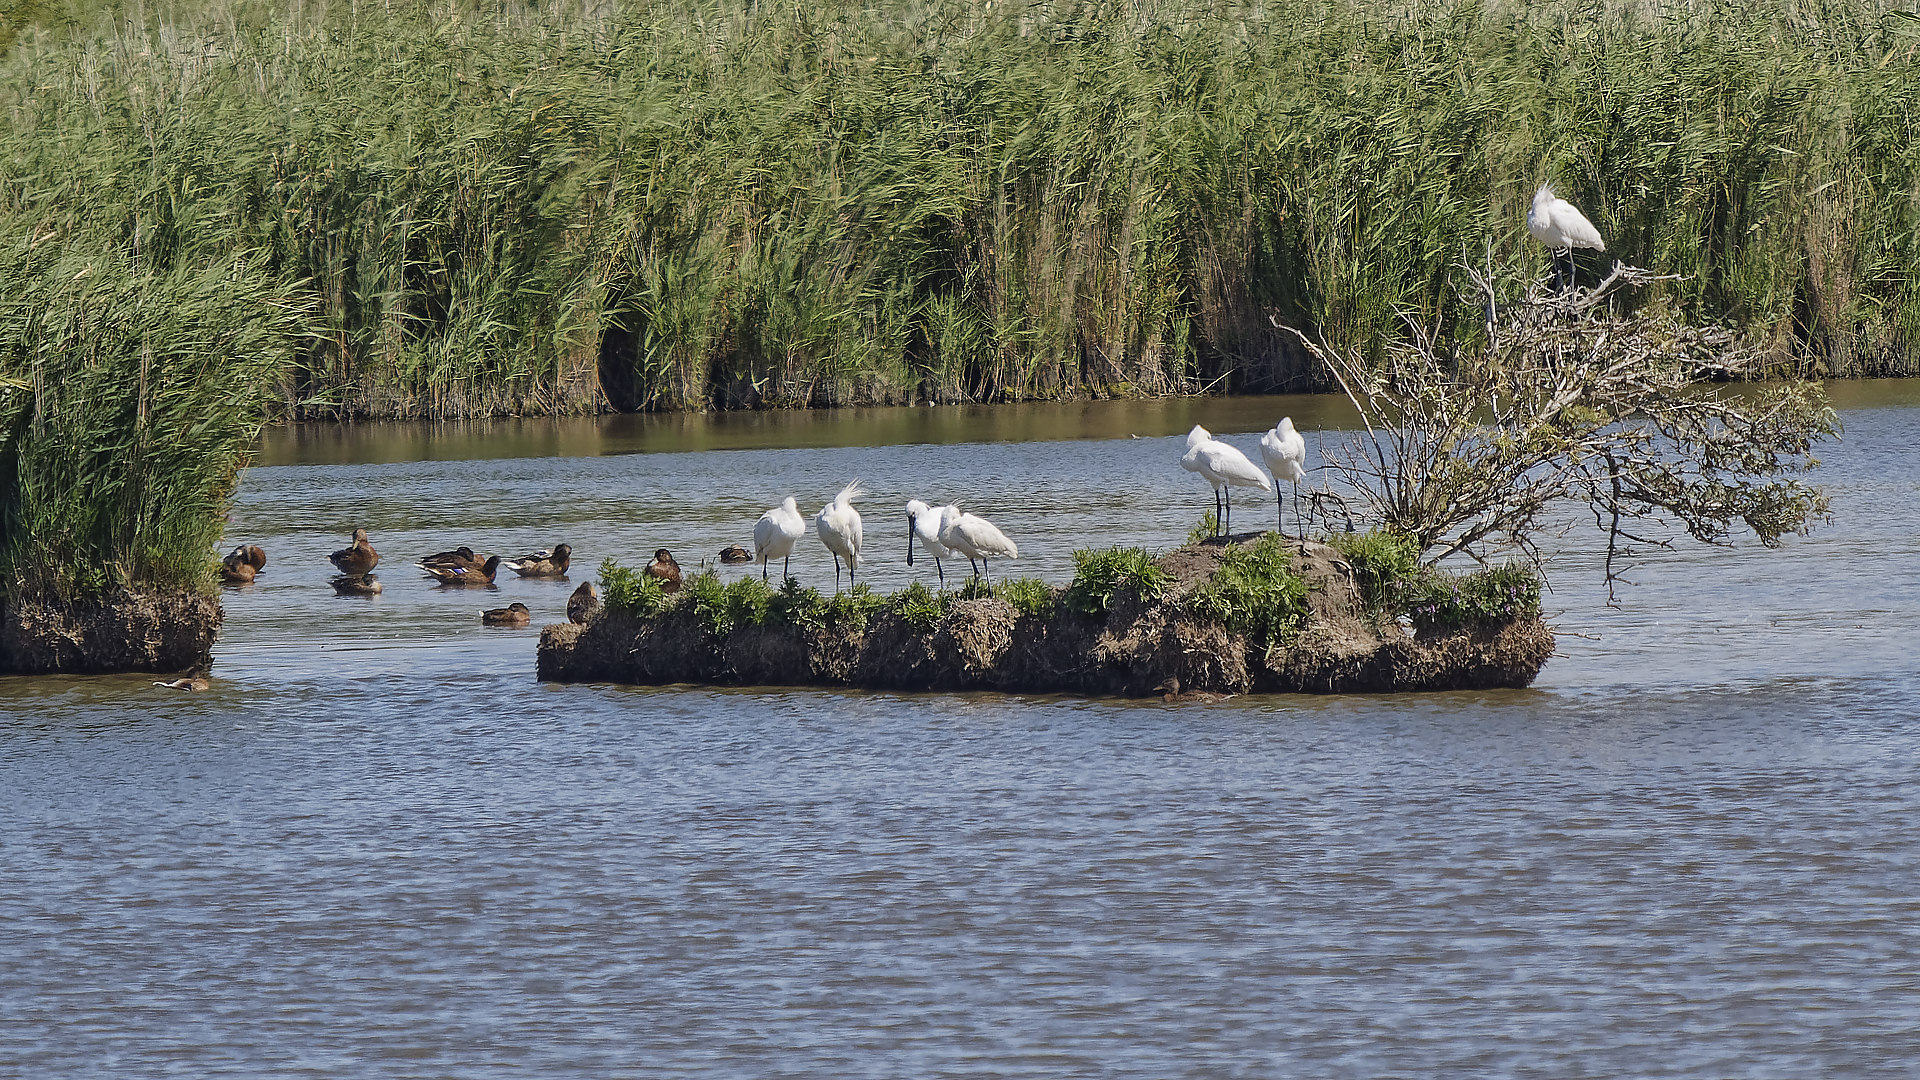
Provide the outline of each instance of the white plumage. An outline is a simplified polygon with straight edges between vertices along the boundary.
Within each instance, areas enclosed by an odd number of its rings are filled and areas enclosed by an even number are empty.
[[[1195,425],[1187,437],[1188,450],[1181,460],[1182,468],[1201,474],[1213,486],[1216,496],[1216,522],[1221,534],[1227,534],[1230,523],[1230,486],[1256,487],[1266,491],[1274,489],[1267,475],[1238,449],[1213,437],[1201,426]]]
[[[944,571],[941,561],[951,553],[940,540],[940,533],[944,524],[945,508],[936,509],[919,500],[911,500],[906,505],[909,528],[909,542],[907,562],[910,567],[913,563],[915,539],[924,548],[928,556],[934,559],[941,584],[944,588]]]
[[[1297,484],[1306,478],[1305,460],[1306,448],[1304,439],[1295,428],[1290,417],[1284,417],[1275,427],[1263,434],[1260,443],[1263,459],[1274,478],[1277,504],[1276,532],[1282,532],[1283,497],[1278,491],[1278,481],[1287,481],[1294,485],[1296,497],[1296,523],[1299,527],[1299,515]]]
[[[1575,247],[1605,251],[1605,245],[1597,229],[1581,211],[1568,202],[1555,196],[1549,186],[1543,183],[1534,196],[1526,220],[1528,231],[1538,241],[1557,250],[1567,250]]]
[[[814,522],[816,531],[821,541],[835,557],[836,573],[836,590],[838,590],[840,563],[843,558],[847,563],[849,586],[853,584],[863,537],[862,518],[851,502],[864,493],[857,479],[847,485],[816,515]]]
[[[755,559],[763,565],[763,581],[767,575],[766,564],[773,558],[783,558],[783,566],[790,566],[790,556],[796,543],[806,533],[806,521],[798,511],[796,498],[788,496],[781,505],[766,512],[756,524],[754,529]]]
[[[986,561],[989,557],[1018,558],[1017,547],[1004,533],[984,518],[963,511],[957,503],[942,508],[943,522],[939,536],[940,542],[948,548],[967,556],[972,564],[977,559],[980,565],[975,569],[975,574],[984,574]]]

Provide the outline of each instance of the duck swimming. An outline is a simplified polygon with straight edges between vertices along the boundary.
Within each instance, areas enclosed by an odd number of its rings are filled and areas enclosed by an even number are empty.
[[[682,572],[669,550],[662,548],[657,550],[653,561],[644,569],[644,573],[658,581],[662,591],[669,593],[678,591],[681,586]]]
[[[552,549],[544,549],[528,554],[516,559],[504,560],[501,565],[523,577],[561,577],[567,574],[570,563],[571,546],[563,543],[555,545]]]
[[[370,596],[379,595],[383,590],[383,586],[371,573],[365,574],[337,576],[330,581],[338,596]]]
[[[370,543],[366,529],[357,527],[353,533],[351,546],[334,552],[327,557],[343,575],[363,575],[378,565],[379,555]]]
[[[582,584],[570,595],[567,606],[567,612],[570,623],[586,624],[601,606],[594,584],[589,581]]]
[[[424,564],[416,564],[424,571],[443,585],[492,585],[502,559],[496,555],[489,557],[477,570],[464,566],[439,566]]]
[[[485,626],[523,627],[529,625],[531,618],[530,610],[523,603],[515,602],[504,608],[492,609],[482,612],[481,621]]]
[[[477,570],[484,565],[486,557],[477,555],[472,548],[463,545],[455,549],[441,552],[426,557],[418,565],[434,568],[447,568],[460,567]]]
[[[719,552],[719,559],[722,564],[732,565],[753,562],[754,555],[739,545],[731,545]]]

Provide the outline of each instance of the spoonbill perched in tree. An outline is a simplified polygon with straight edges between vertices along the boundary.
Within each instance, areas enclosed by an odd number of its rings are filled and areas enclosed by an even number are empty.
[[[1581,211],[1568,202],[1555,196],[1549,185],[1543,183],[1536,192],[1526,218],[1527,231],[1535,239],[1553,249],[1554,271],[1558,275],[1558,259],[1564,254],[1569,260],[1568,286],[1572,284],[1574,267],[1572,249],[1576,247],[1604,251],[1605,245],[1597,229]]]
[[[958,504],[951,504],[941,509],[942,523],[939,539],[944,546],[967,556],[971,564],[978,560],[974,570],[975,576],[984,576],[988,557],[1018,558],[1016,545],[990,522],[976,515],[964,512]]]
[[[854,583],[854,574],[862,544],[863,529],[861,516],[851,502],[863,493],[857,478],[844,487],[815,517],[815,528],[820,540],[835,556],[836,574],[836,592],[839,588],[840,561],[846,560],[850,588]]]
[[[790,555],[796,543],[806,532],[805,520],[799,512],[795,497],[789,496],[781,504],[762,515],[754,529],[755,550],[754,557],[763,566],[763,582],[767,577],[766,564],[773,558],[783,558],[783,577],[790,576]]]
[[[1297,489],[1298,482],[1306,478],[1305,460],[1306,450],[1304,439],[1297,431],[1290,417],[1284,417],[1275,427],[1263,434],[1260,444],[1263,457],[1276,482],[1276,531],[1284,534],[1282,523],[1283,497],[1279,492],[1278,483],[1283,480],[1292,483],[1296,496],[1296,526],[1304,538],[1304,530],[1300,523]]]
[[[905,505],[909,527],[909,541],[907,564],[912,567],[914,556],[914,545],[916,538],[930,557],[934,559],[942,590],[944,587],[944,572],[941,560],[949,555],[950,551],[939,539],[945,516],[945,508],[936,509],[919,500],[911,500]]]
[[[1263,490],[1273,490],[1266,474],[1253,464],[1242,452],[1230,445],[1214,438],[1202,426],[1194,425],[1187,438],[1187,451],[1181,460],[1182,468],[1201,474],[1213,486],[1216,496],[1216,535],[1230,535],[1230,486],[1258,487]]]

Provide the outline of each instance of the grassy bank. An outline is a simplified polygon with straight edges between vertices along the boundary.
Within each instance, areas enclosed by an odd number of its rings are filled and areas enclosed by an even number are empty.
[[[1450,264],[1466,256],[1507,276],[1546,270],[1518,226],[1535,183],[1553,178],[1630,262],[1687,275],[1647,298],[1696,322],[1729,320],[1769,344],[1782,365],[1839,374],[1911,373],[1920,323],[1919,151],[1907,132],[1920,103],[1920,22],[1867,3],[1700,4],[1273,2],[750,4],[737,0],[583,3],[212,3],[102,7],[94,0],[0,2],[0,247],[11,260],[51,247],[132,293],[144,282],[231,281],[219,326],[246,339],[249,387],[233,404],[282,416],[412,416],[964,400],[1289,388],[1320,378],[1272,319],[1349,346],[1402,333],[1401,311],[1471,345],[1483,313],[1458,297]],[[1,327],[6,378],[25,379],[18,356],[50,350],[28,319]],[[205,347],[200,329],[139,324],[135,338],[169,352]],[[138,349],[88,346],[132,386]],[[46,312],[91,302],[51,276]]]

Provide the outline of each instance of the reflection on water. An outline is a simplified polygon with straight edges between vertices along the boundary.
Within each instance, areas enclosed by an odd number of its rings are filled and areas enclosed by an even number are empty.
[[[1282,399],[873,412],[827,417],[626,418],[461,428],[278,432],[243,484],[230,531],[271,554],[257,586],[230,592],[213,691],[187,696],[132,678],[0,680],[0,1042],[0,1075],[86,1075],[1501,1076],[1898,1076],[1915,1060],[1916,795],[1911,614],[1920,604],[1920,384],[1840,386],[1847,437],[1823,452],[1835,523],[1779,550],[1685,548],[1649,557],[1619,610],[1604,607],[1592,553],[1576,532],[1555,566],[1562,654],[1533,691],[1388,697],[1237,699],[1206,706],[1068,699],[540,685],[531,678],[535,630],[483,630],[477,612],[521,599],[545,622],[602,556],[639,564],[665,544],[689,566],[747,535],[760,510],[792,492],[810,514],[851,475],[864,478],[872,585],[903,585],[906,497],[963,497],[1021,542],[1017,572],[1063,580],[1074,546],[1177,543],[1212,499],[1176,462],[1187,425],[1250,433],[1285,411],[1308,418],[1314,447],[1345,422],[1337,402]],[[456,543],[514,553],[560,540],[578,549],[574,580],[460,592],[432,587],[405,564]],[[372,530],[388,592],[372,600],[333,597],[324,556],[358,523]],[[794,571],[829,585],[832,561],[809,536]]]
[[[1197,422],[1219,433],[1261,431],[1290,413],[1302,427],[1334,427],[1350,425],[1357,415],[1345,399],[1320,394],[1216,399],[1191,398],[753,412],[630,414],[594,417],[517,419],[434,424],[391,423],[286,425],[266,431],[257,464],[339,464],[756,449],[1121,439],[1184,433]]]

